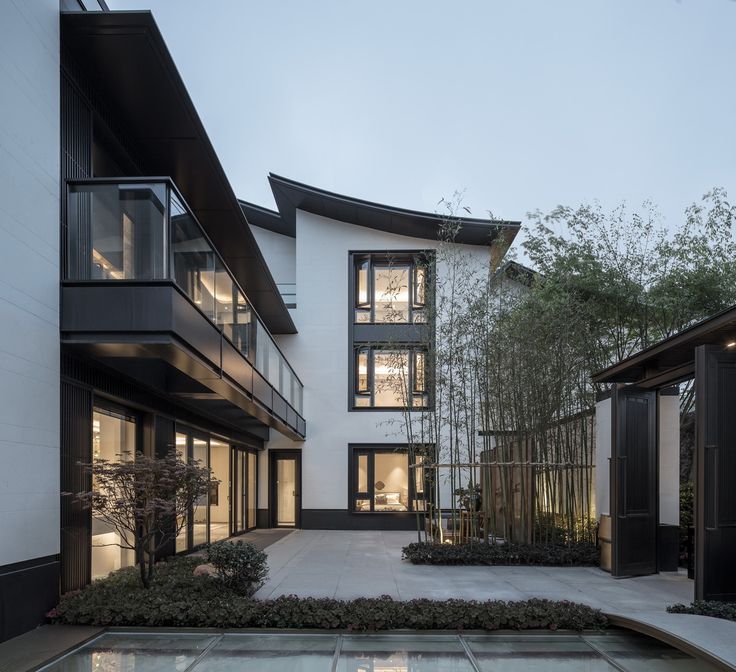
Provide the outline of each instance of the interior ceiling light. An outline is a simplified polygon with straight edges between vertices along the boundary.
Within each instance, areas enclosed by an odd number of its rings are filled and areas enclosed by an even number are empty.
[[[726,343],[726,348],[731,348],[736,347],[736,340]]]

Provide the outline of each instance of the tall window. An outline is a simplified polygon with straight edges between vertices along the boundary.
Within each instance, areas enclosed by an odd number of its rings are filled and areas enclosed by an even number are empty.
[[[129,461],[135,459],[136,445],[136,427],[135,418],[101,408],[95,408],[93,412],[92,443],[93,459],[105,459],[109,462]],[[133,550],[119,547],[122,541],[117,531],[102,520],[93,515],[92,522],[91,576],[93,579],[103,577],[112,571],[135,564],[135,554]],[[94,482],[93,476],[93,490],[98,487]]]
[[[427,350],[421,347],[409,348],[366,346],[358,346],[355,350],[354,375],[354,408],[405,408],[409,406],[423,409],[429,405],[426,377],[427,365]]]
[[[427,308],[426,304],[429,267],[427,255],[421,252],[413,254],[402,253],[354,254],[354,322],[358,324],[363,323],[388,324],[425,323],[427,319]]]
[[[409,453],[405,448],[395,447],[351,446],[351,487],[352,511],[357,512],[372,512],[385,513],[424,510],[424,494],[425,490],[424,471],[421,467],[410,467]],[[422,457],[417,455],[414,464],[420,464]]]

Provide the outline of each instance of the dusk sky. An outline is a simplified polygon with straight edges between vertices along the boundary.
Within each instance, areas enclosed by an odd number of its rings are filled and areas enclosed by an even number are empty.
[[[343,0],[108,0],[111,9],[151,9],[238,197],[271,208],[275,207],[266,177],[269,171],[329,190],[400,207],[434,211],[439,200],[461,189],[474,216],[483,217],[489,209],[497,216],[525,221],[528,211],[597,200],[609,208],[624,199],[633,206],[652,198],[670,225],[682,219],[684,207],[714,186],[724,186],[736,200],[736,2],[729,0],[529,0],[498,1],[374,0],[362,3]]]

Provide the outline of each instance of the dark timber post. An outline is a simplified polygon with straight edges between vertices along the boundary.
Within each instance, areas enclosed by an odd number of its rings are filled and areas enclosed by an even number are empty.
[[[612,402],[612,437],[610,474],[611,482],[610,493],[612,533],[612,576],[619,577],[651,574],[657,572],[658,474],[657,447],[657,392],[619,385],[614,392]]]
[[[736,490],[733,480],[736,475],[736,351],[712,345],[705,345],[695,348],[696,402],[696,534],[695,599],[700,600],[736,601],[736,572],[733,567],[736,554]]]

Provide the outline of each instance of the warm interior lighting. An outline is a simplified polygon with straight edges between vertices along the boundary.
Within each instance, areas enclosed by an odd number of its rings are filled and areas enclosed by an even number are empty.
[[[730,341],[732,342],[728,342],[725,347],[727,348],[731,348],[736,347],[736,341]]]
[[[115,279],[125,279],[125,276],[124,272],[118,269],[99,251],[96,249],[92,249],[93,262],[95,263],[105,271],[110,278]]]

